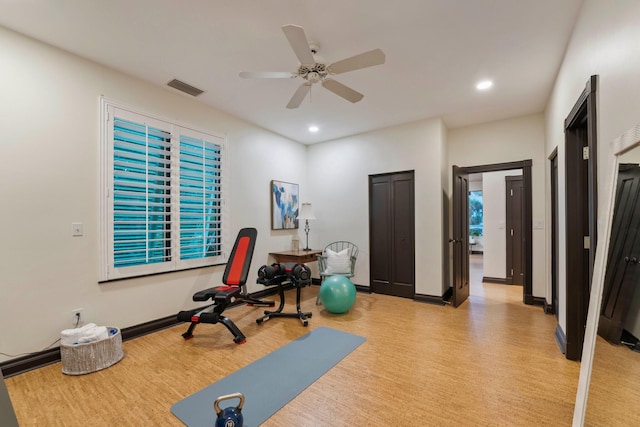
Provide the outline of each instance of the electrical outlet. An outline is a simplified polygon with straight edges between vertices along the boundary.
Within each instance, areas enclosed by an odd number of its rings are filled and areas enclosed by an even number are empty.
[[[80,308],[72,310],[72,326],[76,327],[81,325],[83,321],[83,308]]]
[[[83,236],[83,223],[78,223],[72,223],[72,236]]]

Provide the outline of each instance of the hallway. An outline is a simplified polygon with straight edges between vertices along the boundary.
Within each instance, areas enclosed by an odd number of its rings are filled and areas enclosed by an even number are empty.
[[[497,301],[503,298],[505,302],[517,302],[522,303],[523,299],[523,287],[520,285],[510,285],[491,283],[483,283],[483,254],[469,254],[470,289],[470,296],[482,297],[492,299]]]
[[[482,284],[483,274],[483,253],[475,253],[469,255],[470,288],[470,294],[481,295],[483,292]]]

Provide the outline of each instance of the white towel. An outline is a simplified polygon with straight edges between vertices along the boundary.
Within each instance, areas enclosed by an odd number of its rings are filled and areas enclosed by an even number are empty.
[[[61,331],[61,343],[65,345],[73,345],[84,344],[98,341],[109,338],[109,332],[107,327],[103,326],[98,326],[92,322],[79,328],[69,329]]]
[[[94,323],[88,323],[82,327],[70,329],[63,330],[61,333],[61,343],[65,345],[72,345],[77,344],[79,338],[86,334],[87,331],[95,328],[98,326]]]
[[[78,343],[82,344],[87,343],[99,341],[103,339],[107,339],[109,336],[107,328],[104,326],[97,326],[93,328],[86,330],[84,334],[78,339]]]

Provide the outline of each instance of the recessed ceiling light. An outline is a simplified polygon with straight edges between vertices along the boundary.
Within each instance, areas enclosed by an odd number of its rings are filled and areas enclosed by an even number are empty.
[[[309,132],[315,133],[319,131],[319,130],[318,126],[312,125],[313,126],[309,126],[308,131],[309,129]]]
[[[477,83],[476,88],[479,90],[486,90],[492,87],[493,86],[493,82],[489,80],[484,80]]]

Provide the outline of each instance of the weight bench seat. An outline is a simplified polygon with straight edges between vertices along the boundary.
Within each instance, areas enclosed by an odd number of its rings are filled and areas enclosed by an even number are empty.
[[[241,288],[237,286],[228,286],[218,286],[210,288],[200,291],[196,293],[192,296],[193,301],[207,301],[211,299],[216,302],[223,302],[227,301],[241,293]]]

